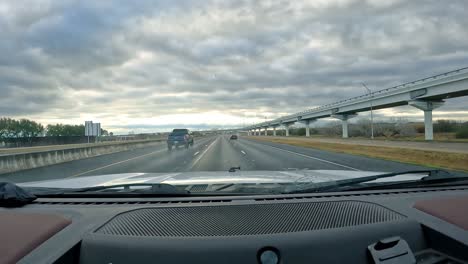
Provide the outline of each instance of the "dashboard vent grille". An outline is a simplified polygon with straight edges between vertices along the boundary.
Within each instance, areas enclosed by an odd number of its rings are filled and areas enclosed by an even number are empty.
[[[104,205],[150,205],[157,204],[155,205],[166,204],[196,204],[223,203],[227,203],[232,202],[232,200],[221,199],[217,200],[169,200],[147,201],[101,201],[97,200],[93,201],[65,201],[63,200],[51,201],[38,200],[31,202],[35,204],[46,205],[97,205],[95,206]]]
[[[462,188],[457,187],[457,188],[430,189],[408,190],[404,190],[384,191],[380,190],[375,192],[351,193],[327,193],[321,194],[313,193],[315,194],[296,196],[298,195],[290,196],[277,196],[265,198],[258,198],[254,201],[272,201],[295,200],[313,199],[324,198],[347,198],[363,196],[380,196],[389,195],[408,194],[417,193],[432,192],[457,191],[464,190],[468,190],[468,188]]]
[[[131,236],[186,237],[237,236],[284,233],[336,228],[399,220],[405,217],[393,211],[373,203],[353,201],[333,202],[287,203],[220,206],[157,208],[149,208],[130,211],[118,215],[95,232],[101,234]]]
[[[110,200],[105,200],[104,198],[96,199],[92,201],[80,201],[80,199],[75,200],[55,199],[57,198],[51,199],[42,198],[32,202],[33,204],[46,205],[88,205],[92,206],[107,205],[149,205],[172,204],[202,204],[225,203],[229,203],[233,201],[230,199],[204,199],[196,200],[195,198],[191,200],[180,200],[176,199],[162,200],[149,200],[129,201],[125,199],[120,201]],[[434,189],[406,190],[382,191],[359,193],[338,193],[318,194],[316,193],[308,195],[299,195],[277,196],[257,198],[253,200],[260,202],[269,201],[303,200],[301,201],[323,198],[346,198],[350,199],[354,197],[369,196],[381,196],[390,195],[407,194],[429,192],[442,192],[451,191],[449,192],[464,190],[468,190],[468,188],[457,187],[453,188]]]

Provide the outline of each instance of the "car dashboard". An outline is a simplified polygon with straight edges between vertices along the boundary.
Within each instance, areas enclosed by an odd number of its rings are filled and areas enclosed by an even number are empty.
[[[184,197],[178,198],[40,198],[22,208],[0,208],[0,263],[225,263],[435,263],[468,263],[468,186],[449,187],[301,194],[245,196]]]

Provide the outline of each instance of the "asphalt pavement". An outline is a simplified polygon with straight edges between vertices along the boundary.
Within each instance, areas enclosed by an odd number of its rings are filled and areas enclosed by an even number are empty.
[[[137,172],[174,172],[197,171],[226,171],[233,167],[241,167],[241,170],[295,170],[300,169],[323,170],[357,170],[386,172],[421,169],[428,169],[427,167],[359,156],[332,152],[314,149],[253,140],[240,137],[238,140],[230,140],[228,135],[215,136],[195,139],[194,145],[188,149],[182,147],[168,151],[165,143],[150,147],[110,154],[23,171],[0,175],[0,181],[22,182],[81,177],[85,176]]]

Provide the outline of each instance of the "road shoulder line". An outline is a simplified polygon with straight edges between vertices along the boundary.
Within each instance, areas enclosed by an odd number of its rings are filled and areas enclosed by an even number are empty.
[[[292,151],[287,150],[273,146],[267,144],[263,144],[258,142],[253,142],[254,144],[258,144],[279,150],[285,152],[308,158],[311,159],[326,163],[341,167],[356,171],[361,171],[361,170],[356,168],[341,164],[326,160],[318,158],[300,153]]]

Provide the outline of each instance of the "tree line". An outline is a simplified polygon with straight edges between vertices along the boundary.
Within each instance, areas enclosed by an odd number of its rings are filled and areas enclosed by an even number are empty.
[[[0,118],[0,138],[8,138],[29,137],[33,137],[38,136],[42,134],[44,130],[44,126],[34,121],[23,119],[17,120],[9,118]]]
[[[0,120],[0,138],[28,138],[42,136],[85,136],[85,125],[78,125],[56,124],[54,125],[50,124],[46,126],[31,120],[26,119],[22,119],[16,120],[11,118],[3,117]],[[109,134],[107,130],[101,129],[101,135],[105,136]]]

